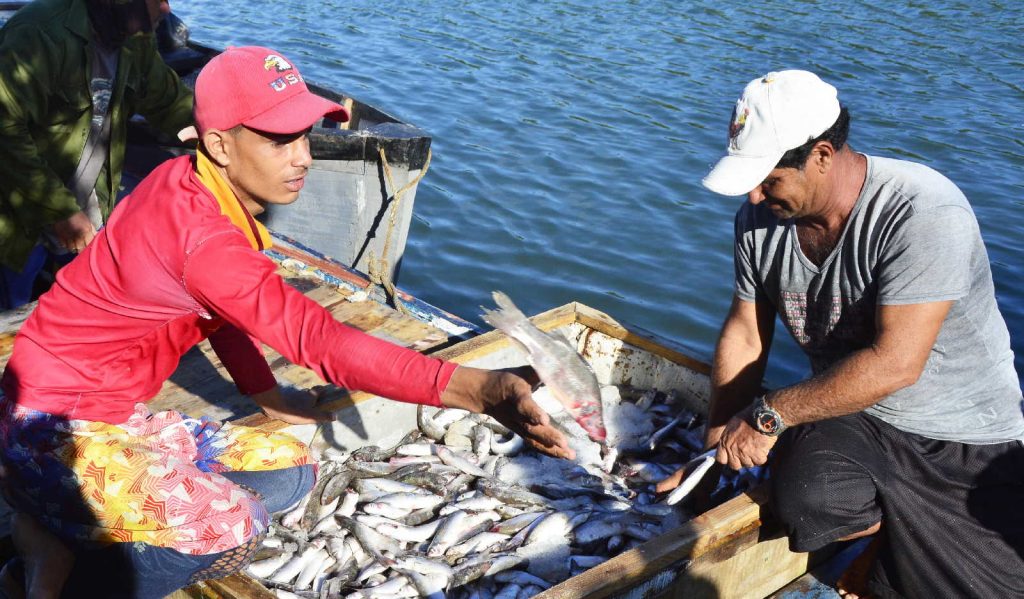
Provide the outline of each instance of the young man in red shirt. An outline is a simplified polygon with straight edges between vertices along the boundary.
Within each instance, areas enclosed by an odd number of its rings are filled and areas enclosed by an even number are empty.
[[[490,413],[549,455],[571,457],[566,441],[532,400],[530,385],[513,374],[461,367],[379,340],[335,321],[327,311],[282,281],[274,263],[258,252],[271,244],[266,230],[252,218],[270,204],[289,204],[297,199],[312,160],[307,135],[320,118],[348,119],[344,107],[310,93],[297,69],[280,54],[264,47],[229,48],[206,66],[196,81],[195,114],[200,141],[196,156],[171,159],[156,169],[119,205],[91,245],[63,271],[19,333],[0,385],[0,452],[7,490],[20,516],[15,520],[14,537],[21,542],[27,586],[40,596],[88,592],[97,572],[106,572],[104,590],[134,597],[160,597],[193,581],[228,574],[244,567],[267,528],[268,512],[284,509],[308,493],[316,474],[306,446],[289,435],[188,418],[176,412],[151,413],[142,403],[153,397],[189,348],[208,336],[241,391],[251,396],[269,415],[293,423],[309,423],[330,418],[310,404],[304,406],[281,393],[259,347],[260,341],[333,383],[401,401]],[[75,551],[73,559],[39,534],[44,526]]]

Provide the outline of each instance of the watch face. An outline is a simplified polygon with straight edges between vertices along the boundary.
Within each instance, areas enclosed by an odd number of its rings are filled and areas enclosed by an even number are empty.
[[[758,413],[756,419],[759,430],[767,434],[774,434],[779,428],[780,424],[776,414],[770,411],[763,411]]]

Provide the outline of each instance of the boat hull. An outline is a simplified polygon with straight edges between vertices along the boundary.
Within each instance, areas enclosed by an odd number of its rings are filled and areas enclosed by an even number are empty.
[[[430,140],[420,129],[399,123],[385,121],[360,130],[316,129],[311,136],[311,148],[314,159],[299,201],[287,206],[270,205],[260,219],[273,231],[300,241],[304,245],[349,267],[377,278],[383,272],[393,281],[397,280],[410,228],[418,181],[427,163]]]

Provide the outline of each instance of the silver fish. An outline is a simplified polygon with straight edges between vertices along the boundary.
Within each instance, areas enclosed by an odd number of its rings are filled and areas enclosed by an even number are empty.
[[[385,552],[393,556],[402,554],[401,545],[396,541],[383,535],[351,518],[344,516],[335,516],[341,526],[353,534],[358,541],[363,550],[372,555],[377,562],[387,563],[391,560],[383,556]]]
[[[360,494],[360,501],[372,501],[382,496],[394,493],[412,493],[417,494],[430,495],[430,492],[411,484],[384,478],[368,478],[366,479],[357,479],[353,484],[354,489]]]
[[[491,438],[490,450],[493,454],[508,456],[515,455],[521,452],[525,445],[524,440],[519,435],[513,434],[506,440],[502,440],[496,435]]]
[[[492,563],[488,574],[492,576],[511,569],[526,565],[529,561],[525,558],[515,554],[507,554],[492,557]]]
[[[647,446],[648,450],[653,452],[664,438],[682,424],[683,430],[688,430],[693,424],[696,419],[696,415],[689,410],[683,409],[680,413],[667,424],[652,435]]]
[[[715,462],[716,449],[712,449],[690,462],[695,465],[690,472],[670,494],[665,498],[664,503],[667,505],[674,505],[683,499],[692,491]]]
[[[329,554],[322,563],[319,569],[314,575],[308,586],[313,590],[322,588],[324,582],[334,575],[338,567],[337,559]]]
[[[368,514],[382,516],[391,519],[401,519],[407,517],[412,513],[413,509],[398,506],[386,503],[371,502],[364,505],[364,511]]]
[[[572,530],[568,515],[562,512],[553,512],[532,524],[523,544],[530,545],[537,543],[545,543],[554,540],[564,539]]]
[[[472,432],[473,452],[481,459],[488,455],[491,451],[492,445],[492,440],[495,435],[491,429],[482,425],[476,425]]]
[[[250,574],[259,578],[267,578],[291,559],[295,552],[284,552],[275,557],[251,563],[245,570]]]
[[[315,541],[309,544],[303,551],[293,557],[270,576],[270,580],[281,583],[285,583],[293,581],[308,563],[314,559],[319,555],[321,558],[327,553],[322,550],[326,543]]]
[[[478,553],[483,552],[509,539],[509,535],[485,531],[472,536],[453,546],[445,552],[445,558],[451,560],[455,560],[466,556],[474,552]]]
[[[407,578],[399,576],[387,580],[377,585],[364,588],[358,591],[345,595],[346,599],[377,598],[396,596],[417,596],[418,594],[413,587],[414,595],[399,595],[406,586],[412,586]]]
[[[355,579],[356,582],[365,582],[375,577],[376,575],[383,574],[390,566],[378,563],[371,563],[363,568],[357,575]]]
[[[520,487],[508,484],[492,478],[482,478],[477,481],[477,488],[487,495],[498,499],[504,502],[518,507],[541,506],[546,506],[550,504],[550,500],[544,496],[525,490]]]
[[[374,504],[387,504],[393,507],[409,509],[409,511],[427,508],[436,506],[443,502],[444,498],[440,496],[415,492],[398,492],[381,496],[377,498],[372,502],[367,504],[364,509]],[[374,513],[367,508],[367,513]]]
[[[432,414],[427,414],[424,405],[420,404],[417,409],[417,424],[419,429],[424,435],[433,440],[438,441],[442,439],[446,430],[436,422]]]
[[[384,461],[373,461],[351,460],[347,465],[353,473],[353,478],[379,477],[386,476],[398,470],[401,466]],[[392,456],[388,456],[382,460],[387,460]]]
[[[507,534],[515,534],[531,524],[546,513],[542,511],[537,511],[533,512],[528,512],[502,521],[492,527],[491,531]]]
[[[434,535],[442,520],[436,520],[415,527],[397,523],[382,523],[375,528],[380,533],[398,540],[408,542],[422,542],[427,540]]]
[[[325,561],[330,560],[333,564],[334,558],[330,556],[325,548],[321,547],[316,550],[300,571],[295,581],[296,588],[308,588],[317,574],[325,567]]]
[[[483,495],[464,499],[447,505],[441,508],[440,515],[447,515],[456,511],[486,511],[498,509],[503,503],[496,498]]]
[[[456,511],[447,517],[443,524],[438,529],[426,553],[428,557],[441,557],[452,546],[457,543],[463,532],[468,527],[466,522],[469,516],[468,512],[460,511]]]
[[[515,570],[508,570],[494,575],[494,578],[500,582],[513,583],[523,586],[528,585],[534,585],[546,589],[550,587],[551,583],[543,579],[523,571]]]
[[[625,533],[629,526],[635,523],[635,519],[629,517],[617,516],[609,518],[605,518],[591,519],[574,530],[574,535],[576,539],[577,543],[584,545],[596,541]]]
[[[403,569],[397,566],[393,566],[393,569],[407,578],[416,589],[418,596],[429,599],[445,599],[444,590],[450,582],[450,578],[442,576],[424,574],[416,571]]]
[[[468,417],[471,413],[466,410],[458,409],[444,409],[434,414],[434,420],[437,425],[446,428],[455,422],[464,418]]]
[[[407,555],[395,560],[395,565],[403,569],[416,571],[428,575],[439,575],[445,577],[450,581],[453,575],[453,570],[450,565],[442,561],[414,555]]]
[[[423,442],[419,442],[417,443],[405,444],[398,447],[396,453],[403,456],[425,456],[436,455],[437,449],[442,446],[433,443]]]
[[[473,476],[485,478],[489,476],[487,472],[471,462],[465,457],[445,446],[437,446],[437,456],[446,464]]]
[[[527,354],[529,363],[552,393],[594,441],[605,441],[607,434],[603,420],[600,389],[594,372],[573,347],[562,337],[544,332],[531,323],[504,293],[496,291],[492,295],[499,309],[494,311],[484,309],[483,319],[489,324],[502,331],[521,346]]]
[[[497,521],[501,518],[494,512],[483,512],[471,514],[466,512],[459,511],[450,515],[439,528],[427,551],[427,557],[438,557],[445,554],[449,548],[467,538],[490,528],[492,523]]]
[[[320,505],[328,505],[335,499],[343,494],[351,482],[354,476],[351,470],[345,469],[335,473],[329,477],[325,477],[321,472],[320,476],[327,479],[320,495]]]

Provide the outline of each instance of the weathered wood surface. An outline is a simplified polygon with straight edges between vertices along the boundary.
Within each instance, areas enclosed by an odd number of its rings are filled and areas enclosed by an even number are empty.
[[[276,599],[277,595],[254,580],[243,574],[236,574],[224,578],[204,581],[172,593],[165,599]]]

